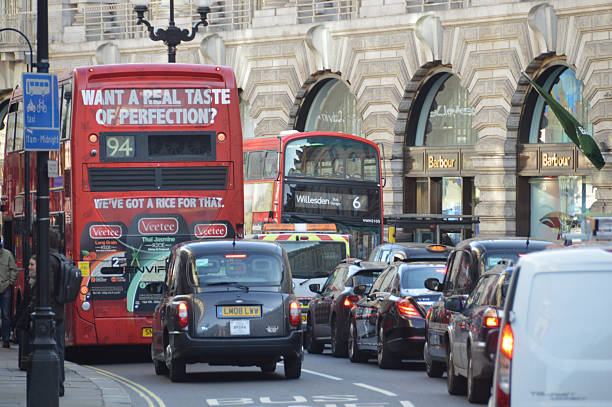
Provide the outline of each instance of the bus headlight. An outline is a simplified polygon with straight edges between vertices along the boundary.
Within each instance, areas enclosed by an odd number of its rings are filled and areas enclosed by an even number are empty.
[[[84,311],[89,311],[91,307],[91,305],[88,301],[84,301],[86,302],[83,302],[81,306]]]

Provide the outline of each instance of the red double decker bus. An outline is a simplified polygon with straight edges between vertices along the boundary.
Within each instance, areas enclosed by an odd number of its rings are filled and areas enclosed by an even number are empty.
[[[51,223],[64,238],[63,251],[78,264],[84,277],[77,302],[66,306],[66,346],[129,344],[149,344],[151,340],[151,315],[161,296],[150,285],[164,280],[166,269],[165,259],[176,242],[195,239],[242,237],[243,222],[242,139],[237,88],[233,72],[227,67],[175,64],[132,64],[83,67],[59,78],[61,128],[60,151],[50,153],[50,159],[58,162],[59,175],[50,179],[50,205]],[[22,245],[27,238],[23,204],[27,200],[35,202],[35,165],[30,163],[30,179],[26,181],[23,145],[23,99],[21,90],[17,88],[10,102],[7,121],[6,150],[4,165],[4,234],[22,267],[14,298],[19,299],[24,290]],[[30,182],[31,196],[25,196],[25,182]]]
[[[265,223],[334,223],[339,233],[350,235],[354,244],[351,256],[365,258],[376,245],[382,242],[383,220],[382,191],[382,174],[380,164],[380,153],[376,144],[366,139],[348,134],[319,131],[284,134],[277,137],[248,138],[244,143],[245,213],[245,233],[261,233]]]

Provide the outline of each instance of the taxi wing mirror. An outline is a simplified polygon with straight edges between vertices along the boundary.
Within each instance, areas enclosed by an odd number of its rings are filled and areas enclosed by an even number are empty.
[[[429,278],[424,281],[424,286],[428,289],[432,291],[438,291],[436,292],[442,291],[442,285],[438,279],[436,278]]]

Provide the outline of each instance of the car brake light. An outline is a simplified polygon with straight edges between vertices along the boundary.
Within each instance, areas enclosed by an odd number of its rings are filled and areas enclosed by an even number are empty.
[[[489,308],[483,314],[484,318],[483,322],[484,326],[491,328],[500,326],[499,325],[499,319],[497,316],[497,312],[495,309]]]
[[[349,296],[345,298],[343,305],[346,307],[352,307],[355,302],[359,301],[360,297],[358,296]]]
[[[512,359],[513,351],[513,345],[514,339],[512,330],[510,324],[506,324],[503,329],[502,333],[502,337],[500,343],[500,348],[504,355],[510,359]]]
[[[502,407],[510,407],[511,369],[513,351],[514,339],[513,333],[510,324],[506,324],[502,331],[502,336],[499,341],[500,351],[498,357],[496,371],[496,377],[497,385],[495,389],[495,395],[496,405]]]
[[[297,301],[293,301],[290,303],[289,310],[289,319],[290,325],[296,327],[300,324],[301,320],[301,314],[300,305]]]
[[[498,327],[499,325],[499,319],[496,317],[485,317],[484,321],[484,325],[488,327]]]
[[[227,254],[226,253],[225,258],[232,259],[241,258],[245,258],[248,256],[245,254]]]
[[[187,303],[183,302],[178,303],[178,322],[180,327],[185,328],[188,324],[188,310]]]
[[[396,306],[401,315],[413,318],[422,318],[422,315],[420,313],[413,304],[412,304],[407,300],[405,299],[396,303]]]

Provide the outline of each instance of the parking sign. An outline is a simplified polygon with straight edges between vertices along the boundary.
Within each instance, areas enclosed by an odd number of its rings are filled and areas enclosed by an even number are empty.
[[[22,79],[24,102],[24,125],[25,129],[24,138],[24,146],[25,150],[34,151],[42,151],[59,150],[60,122],[58,87],[57,75],[42,73],[22,73]]]

